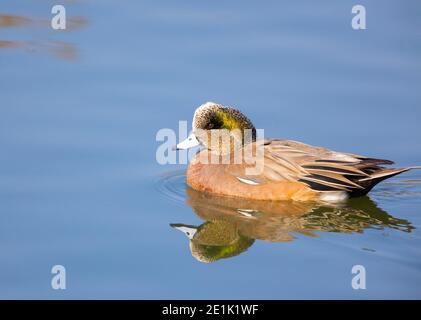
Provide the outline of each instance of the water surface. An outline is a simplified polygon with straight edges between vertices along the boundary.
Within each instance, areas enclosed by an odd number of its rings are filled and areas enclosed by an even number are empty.
[[[366,1],[368,30],[356,31],[350,27],[352,1],[288,1],[232,1],[228,2],[194,1],[64,1],[70,23],[67,32],[54,31],[48,26],[54,1],[2,0],[0,7],[0,298],[318,298],[421,298],[421,172],[413,171],[379,184],[368,196],[337,206],[297,203],[259,204],[201,195],[185,186],[185,165],[159,165],[155,159],[157,131],[162,128],[178,129],[178,120],[190,120],[195,107],[209,100],[240,107],[268,137],[285,137],[338,150],[394,160],[398,166],[421,165],[420,119],[421,115],[421,4],[417,1]],[[52,265],[66,266],[67,290],[55,291],[50,287]],[[367,290],[353,290],[351,268],[362,264],[367,270]]]

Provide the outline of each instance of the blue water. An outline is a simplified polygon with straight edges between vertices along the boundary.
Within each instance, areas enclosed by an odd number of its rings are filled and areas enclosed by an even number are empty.
[[[367,29],[358,31],[351,29],[351,11],[354,1],[227,1],[219,3],[212,1],[64,1],[69,23],[68,31],[54,31],[48,26],[54,1],[2,0],[0,9],[0,298],[44,298],[61,299],[84,298],[352,298],[421,298],[421,172],[414,171],[391,179],[375,188],[368,198],[356,199],[340,208],[287,208],[288,214],[239,202],[215,206],[218,200],[195,194],[185,186],[185,165],[159,165],[154,157],[157,149],[156,132],[163,127],[178,130],[178,120],[191,120],[194,109],[208,100],[239,107],[269,137],[285,137],[338,150],[394,160],[398,166],[421,165],[421,19],[421,3],[417,1],[364,1],[367,11]],[[229,256],[217,255],[208,245],[198,256],[195,244],[170,224],[206,227],[217,246],[226,248],[224,241],[242,242]],[[52,290],[52,265],[63,265],[66,269],[66,290]],[[354,290],[351,285],[353,265],[363,265],[366,270],[366,290]],[[245,206],[254,209],[248,216],[240,213]],[[203,253],[213,262],[203,264]],[[226,239],[219,239],[217,233],[222,230]]]

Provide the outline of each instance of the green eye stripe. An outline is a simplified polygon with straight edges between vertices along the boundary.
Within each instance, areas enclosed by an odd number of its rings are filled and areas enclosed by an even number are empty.
[[[241,129],[241,125],[240,121],[234,118],[229,112],[222,110],[217,110],[215,113],[217,120],[218,121],[220,125],[219,129],[226,129],[230,130],[237,129]]]

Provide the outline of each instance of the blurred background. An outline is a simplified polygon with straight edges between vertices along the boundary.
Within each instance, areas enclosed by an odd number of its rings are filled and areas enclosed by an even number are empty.
[[[368,228],[352,234],[321,232],[315,237],[296,235],[296,240],[285,243],[258,242],[239,256],[204,265],[191,256],[188,239],[168,225],[173,222],[199,225],[203,222],[185,201],[184,165],[160,166],[154,158],[159,143],[155,139],[156,132],[163,127],[178,130],[178,120],[191,120],[195,108],[208,100],[240,108],[267,137],[284,137],[338,150],[394,160],[399,166],[421,165],[420,119],[421,115],[421,4],[418,0],[398,1],[247,1],[95,1],[1,0],[0,10],[0,298],[421,298],[421,173],[413,172],[397,177],[374,190],[371,198],[383,211],[412,225],[409,232],[388,228]],[[366,265],[368,290],[356,291],[351,288],[351,267],[356,264]],[[57,264],[65,265],[67,273],[67,290],[56,291],[51,288],[51,267]],[[65,5],[67,17],[67,31],[51,29],[51,7],[56,4]],[[367,11],[367,30],[351,29],[351,9],[356,4],[363,4]]]

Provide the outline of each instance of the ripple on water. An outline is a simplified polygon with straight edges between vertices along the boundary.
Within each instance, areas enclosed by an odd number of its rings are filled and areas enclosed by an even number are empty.
[[[415,174],[409,178],[404,179],[400,180],[396,180],[386,181],[379,184],[371,193],[378,200],[389,201],[400,199],[405,199],[405,201],[417,201],[417,202],[421,200],[421,181],[419,174],[415,175]]]
[[[414,174],[406,179],[391,181],[386,181],[381,183],[372,191],[370,193],[373,197],[379,200],[384,200],[384,201],[400,199],[415,200],[421,200],[421,174]],[[178,203],[184,203],[186,198],[185,192],[186,188],[185,175],[185,170],[175,170],[163,174],[157,179],[156,184],[157,190],[167,198]]]
[[[203,193],[187,187],[185,174],[185,170],[169,171],[161,176],[156,180],[156,188],[164,197],[179,206],[190,206],[193,211],[202,221],[200,225],[192,225],[183,221],[177,221],[170,225],[189,236],[191,254],[198,260],[204,262],[211,262],[224,258],[231,258],[244,252],[257,240],[280,243],[294,241],[302,235],[313,238],[330,233],[356,235],[353,239],[323,236],[322,241],[340,248],[346,248],[360,252],[379,255],[385,255],[382,245],[384,234],[390,230],[400,231],[404,233],[411,233],[415,228],[411,221],[405,219],[387,212],[368,197],[352,199],[343,204],[330,204],[311,202],[273,201],[254,201]],[[409,194],[412,198],[416,193],[420,193],[421,181],[414,181],[412,178],[409,182],[405,180],[387,183],[374,192],[376,197],[397,201],[396,197],[402,194],[401,189],[409,188]],[[370,229],[380,231],[374,241],[370,237],[358,239],[358,236]],[[239,243],[233,248],[231,236],[235,236]],[[221,252],[221,248],[229,249]]]
[[[186,198],[186,189],[185,174],[185,170],[175,170],[177,171],[172,171],[162,174],[156,181],[155,185],[157,190],[169,200],[180,204],[184,203]]]

